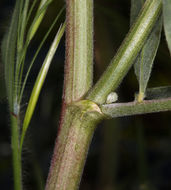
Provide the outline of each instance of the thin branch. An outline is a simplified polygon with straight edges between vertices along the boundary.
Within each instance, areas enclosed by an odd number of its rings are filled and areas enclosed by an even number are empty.
[[[162,2],[161,0],[146,0],[142,10],[135,23],[132,27],[130,31],[125,39],[122,44],[116,55],[112,60],[106,71],[104,73],[100,79],[92,89],[88,95],[87,98],[88,99],[95,102],[99,104],[104,104],[106,100],[106,98],[111,91],[115,91],[118,86],[122,80],[125,76],[132,65],[138,53],[142,47],[145,41],[150,33],[152,28],[156,22],[161,12]]]
[[[141,103],[138,103],[137,101],[125,103],[121,103],[107,104],[101,106],[101,110],[106,116],[114,118],[117,117],[130,116],[134,115],[150,113],[159,112],[170,111],[171,109],[171,98],[168,98],[164,99],[159,99],[149,100],[145,100]]]

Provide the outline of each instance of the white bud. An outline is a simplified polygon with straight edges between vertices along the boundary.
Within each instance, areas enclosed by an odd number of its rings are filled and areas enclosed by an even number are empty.
[[[107,96],[106,103],[108,104],[116,102],[118,99],[118,95],[116,94],[118,93],[112,92]]]

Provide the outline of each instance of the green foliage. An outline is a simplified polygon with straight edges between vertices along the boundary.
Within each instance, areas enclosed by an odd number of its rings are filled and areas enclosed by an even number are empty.
[[[164,27],[165,31],[166,39],[170,53],[171,55],[171,1],[169,0],[163,0],[163,11],[164,23]]]
[[[81,1],[67,1],[67,13],[66,58],[64,94],[64,99],[65,109],[62,113],[62,118],[58,144],[56,148],[52,165],[47,184],[46,189],[62,188],[75,189],[79,184],[86,155],[96,124],[105,117],[119,117],[123,116],[171,110],[171,87],[161,87],[149,89],[147,87],[160,39],[162,24],[161,12],[162,6],[162,0],[147,0],[142,8],[144,0],[132,0],[131,15],[131,22],[132,26],[124,41],[105,72],[97,83],[92,88],[93,60],[93,0],[85,0],[83,4]],[[22,190],[21,167],[21,158],[23,141],[32,117],[42,88],[44,83],[53,58],[65,30],[65,24],[61,25],[50,47],[39,72],[31,93],[23,122],[20,123],[20,107],[28,77],[38,55],[44,43],[52,30],[63,10],[61,10],[48,30],[42,40],[29,64],[24,77],[25,63],[25,58],[32,41],[47,11],[48,6],[53,0],[40,0],[35,15],[32,15],[38,1],[33,0],[32,6],[29,0],[17,0],[8,33],[6,34],[2,43],[2,56],[5,67],[5,76],[7,92],[11,116],[12,138],[12,142],[15,190]],[[115,103],[119,96],[114,92],[133,64],[135,60],[135,72],[137,76],[139,84],[139,90],[138,101],[123,103]],[[171,40],[170,33],[170,24],[169,19],[171,3],[167,0],[163,0],[164,4],[163,10],[164,14],[164,23],[166,36],[169,48]],[[31,16],[34,16],[31,22]],[[144,100],[145,95],[147,100]],[[108,103],[105,105],[101,104]]]
[[[28,37],[28,41],[32,41],[31,40],[34,36],[39,26],[42,21],[47,9],[49,5],[52,1],[53,0],[41,0],[39,7],[37,11],[34,19],[30,28]]]
[[[21,150],[25,134],[27,129],[36,105],[40,92],[48,71],[50,64],[65,30],[65,24],[59,28],[58,32],[49,50],[43,63],[36,81],[29,101],[28,107],[25,114],[23,126],[20,131],[20,125],[22,126],[20,119],[20,107],[22,100],[26,83],[32,67],[40,50],[53,28],[64,9],[61,10],[48,30],[38,48],[36,51],[34,56],[30,63],[29,67],[26,73],[25,77],[23,77],[23,73],[25,64],[25,58],[27,54],[30,43],[37,31],[43,18],[47,11],[48,6],[52,0],[44,0],[40,1],[40,4],[34,17],[33,21],[30,21],[30,18],[33,13],[37,0],[34,0],[32,6],[29,0],[17,0],[13,13],[12,18],[9,29],[3,40],[1,50],[2,48],[2,60],[4,64],[5,70],[5,80],[7,93],[10,112],[11,116],[12,138],[13,163],[14,171],[14,188],[17,190],[22,190],[21,167]]]
[[[25,134],[30,122],[32,116],[38,99],[44,82],[48,71],[54,55],[61,39],[65,30],[65,23],[64,25],[60,27],[50,48],[48,52],[41,68],[38,75],[33,88],[29,101],[24,119],[22,130],[20,146],[21,147],[20,150],[22,149],[23,142]]]
[[[158,19],[161,13],[161,7],[162,5],[161,0],[147,0],[144,5],[140,14],[134,25],[131,27],[130,31],[124,40],[116,55],[114,56],[106,70],[99,80],[89,93],[87,99],[94,101],[99,104],[104,104],[108,95],[112,90],[115,91],[129,70],[145,42],[145,41],[151,32],[153,25]]]
[[[2,60],[4,64],[5,72],[5,80],[7,93],[9,104],[11,110],[9,111],[13,111],[16,115],[15,110],[14,104],[15,100],[14,93],[15,87],[14,83],[15,61],[15,53],[17,37],[18,23],[19,14],[20,2],[21,1],[17,0],[16,3],[13,13],[11,22],[8,31],[4,37],[2,44],[1,50],[2,54]]]
[[[152,68],[157,51],[159,45],[161,33],[162,25],[162,20],[161,15],[160,17],[156,23],[151,33],[145,43],[141,51],[136,59],[134,67],[135,69],[135,73],[137,77],[139,84],[139,89],[138,100],[140,103],[144,99],[147,86],[151,73]],[[142,6],[145,1],[143,0],[132,0],[131,3],[131,16],[130,21],[131,19],[131,25],[133,24],[136,18],[137,17]]]

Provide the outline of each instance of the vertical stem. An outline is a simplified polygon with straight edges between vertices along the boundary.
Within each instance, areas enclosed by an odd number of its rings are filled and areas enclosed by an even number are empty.
[[[54,153],[48,178],[45,190],[74,190],[78,189],[80,181],[88,150],[94,131],[98,121],[102,118],[100,111],[97,105],[91,102],[87,101],[82,101],[82,102],[77,103],[81,105],[69,106],[65,112],[65,119],[63,123],[61,123],[61,127],[60,132],[55,145]]]
[[[17,190],[22,190],[22,181],[21,164],[21,157],[19,147],[19,132],[18,123],[18,119],[17,117],[12,115],[11,118],[12,136],[11,141],[12,151],[13,163],[13,167],[14,183],[14,189]]]
[[[83,97],[88,91],[92,85],[93,75],[93,4],[93,0],[66,0],[66,59],[65,68],[64,91],[64,98],[61,121],[59,129],[59,133],[55,144],[54,153],[52,160],[49,174],[45,190],[74,190],[78,188],[90,142],[97,122],[101,117],[101,113],[96,115],[92,114],[92,112],[100,112],[98,106],[90,101],[85,100],[79,109],[79,106],[67,106],[70,104],[82,99]],[[87,111],[90,107],[91,111]]]
[[[93,62],[93,0],[66,0],[66,24],[67,22],[66,31],[66,63],[65,67],[64,96],[65,102],[68,103],[81,99],[87,92],[90,88],[92,84],[93,74],[92,70]]]

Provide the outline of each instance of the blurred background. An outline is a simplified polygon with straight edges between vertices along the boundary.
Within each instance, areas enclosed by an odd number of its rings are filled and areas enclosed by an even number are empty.
[[[171,112],[165,112],[138,116],[119,118],[102,122],[97,128],[90,148],[81,183],[80,190],[171,190]],[[29,128],[28,130],[23,153],[23,173],[24,189],[31,190],[42,190],[45,183],[51,159],[59,122],[62,94],[65,48],[65,39],[63,37],[50,69]],[[95,45],[94,54],[94,82],[96,82],[116,52],[129,29],[130,0],[94,0],[94,47]],[[10,141],[11,135],[10,131],[8,107],[5,93],[3,65],[0,61],[0,190],[13,189],[13,185],[11,153]],[[162,33],[162,37],[160,45],[154,65],[148,88],[167,85],[171,84],[170,74],[171,68],[169,53],[165,41],[164,33]],[[48,48],[61,22],[64,22],[65,12],[59,21],[39,54],[28,81],[21,109],[21,120],[26,108],[29,96],[34,82]],[[53,20],[53,19],[64,4],[64,0],[55,0],[50,6],[47,15],[43,21],[38,32],[30,46],[26,62],[32,58],[36,49]],[[138,83],[132,68],[121,84],[117,92],[118,93],[120,102],[133,101],[134,95],[138,90]],[[0,0],[0,43],[6,31],[15,1],[13,0]]]

